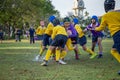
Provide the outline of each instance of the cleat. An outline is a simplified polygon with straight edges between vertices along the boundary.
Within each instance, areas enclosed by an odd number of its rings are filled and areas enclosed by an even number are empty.
[[[38,55],[35,57],[36,58],[32,60],[34,61],[39,61],[40,55]]]
[[[63,64],[63,65],[67,64],[67,63],[61,60],[57,61],[60,63],[58,64]]]
[[[40,65],[44,66],[48,66],[48,62],[45,61]]]
[[[79,54],[78,53],[76,54],[75,52],[75,59],[78,60],[79,60]]]
[[[39,61],[40,55],[37,55],[35,58],[36,61]]]
[[[95,54],[91,55],[90,59],[92,59],[96,57],[97,56],[96,52]]]
[[[98,58],[102,58],[103,56],[104,55],[100,54],[99,53]]]
[[[42,56],[38,55],[37,55],[33,61],[38,61],[42,62],[44,60]]]

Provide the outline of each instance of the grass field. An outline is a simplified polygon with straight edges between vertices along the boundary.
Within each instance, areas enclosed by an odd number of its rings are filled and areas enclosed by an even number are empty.
[[[113,57],[110,53],[110,49],[111,49],[113,43],[112,40],[103,40],[102,44],[103,44],[104,55],[103,58],[99,59],[96,58],[91,60],[90,58],[89,60],[89,55],[80,48],[81,53],[82,53],[79,60],[75,60],[73,51],[70,51],[66,57],[66,59],[67,65],[62,65],[58,64],[54,61],[50,61],[48,66],[46,67],[39,65],[42,63],[40,62],[36,62],[32,61],[38,53],[39,51],[39,44],[38,40],[35,44],[28,44],[30,43],[26,40],[25,40],[21,42],[16,42],[12,40],[8,40],[10,41],[3,41],[2,45],[1,43],[0,46],[0,80],[120,80],[120,76],[117,73],[118,70],[120,70],[120,65]],[[87,45],[90,49],[91,41],[92,40],[88,40],[88,43]],[[95,51],[98,52],[98,49],[97,46]]]

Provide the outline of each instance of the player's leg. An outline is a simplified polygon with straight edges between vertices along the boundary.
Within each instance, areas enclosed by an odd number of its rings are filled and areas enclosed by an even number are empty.
[[[43,44],[41,48],[40,49],[39,53],[36,57],[35,60],[37,61],[41,58],[43,57],[42,56],[45,50],[46,50],[46,46],[49,45],[49,37],[51,37],[46,34],[44,34],[43,39],[43,43],[41,44]],[[43,59],[41,59],[41,60],[42,60]]]
[[[52,54],[52,52],[55,48],[55,46],[50,46],[47,51],[46,53],[44,62],[40,65],[45,66],[49,65],[48,64],[48,61],[50,58]]]
[[[92,55],[90,58],[92,59],[92,58],[96,57],[97,54],[90,49],[86,47],[87,40],[85,36],[84,36],[80,38],[79,39],[79,43],[82,47],[82,49]]]
[[[97,41],[97,36],[93,36],[92,34],[92,43],[91,50],[94,51]]]
[[[85,43],[82,47],[84,51],[88,52],[90,54],[91,54],[90,60],[91,59],[92,59],[96,57],[98,55],[90,49],[86,47],[86,45]]]
[[[113,47],[111,51],[111,53],[118,61],[119,63],[120,61],[120,31],[119,31],[113,35],[113,39],[114,43]]]
[[[112,48],[111,51],[111,53],[120,64],[120,55],[118,51],[114,48]]]
[[[98,37],[97,44],[98,42],[99,52],[98,58],[101,58],[103,55],[103,51],[102,42],[102,38],[100,37]]]

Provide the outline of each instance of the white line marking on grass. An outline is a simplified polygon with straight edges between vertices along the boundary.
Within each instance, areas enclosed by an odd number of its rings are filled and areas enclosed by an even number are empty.
[[[0,47],[0,49],[39,49],[39,47]]]

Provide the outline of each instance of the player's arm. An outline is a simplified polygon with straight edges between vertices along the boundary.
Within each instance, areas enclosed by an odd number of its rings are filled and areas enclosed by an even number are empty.
[[[103,16],[100,26],[95,28],[96,31],[100,31],[104,30],[107,25]]]
[[[80,26],[75,26],[75,28],[80,35],[82,32],[82,28],[81,30]]]
[[[51,37],[53,41],[54,37],[55,38],[57,31],[57,29],[55,28],[53,28],[53,32]]]

